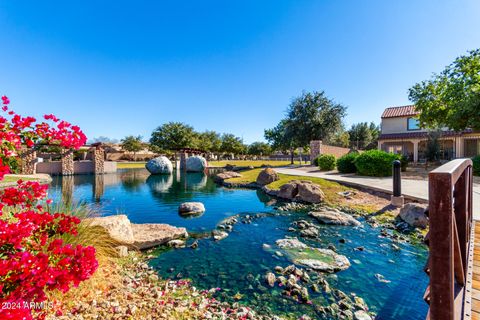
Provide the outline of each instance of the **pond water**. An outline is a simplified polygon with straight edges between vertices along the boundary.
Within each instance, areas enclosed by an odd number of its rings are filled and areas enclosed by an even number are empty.
[[[106,215],[122,213],[127,214],[131,221],[137,223],[166,223],[187,228],[189,232],[200,233],[211,231],[224,218],[237,214],[241,216],[262,214],[250,224],[237,223],[228,237],[220,242],[213,241],[209,238],[199,239],[199,249],[156,249],[157,257],[150,262],[162,277],[169,278],[190,278],[197,287],[204,289],[219,287],[218,298],[247,304],[261,311],[298,317],[305,313],[318,318],[311,305],[300,304],[281,294],[281,287],[270,288],[264,283],[263,275],[277,266],[285,267],[291,263],[284,257],[280,257],[263,248],[265,244],[273,245],[276,240],[289,236],[300,236],[288,230],[292,222],[301,218],[309,220],[305,213],[276,212],[274,205],[275,201],[260,191],[250,190],[232,190],[217,186],[209,176],[202,174],[187,174],[167,176],[150,176],[144,169],[129,169],[102,176],[55,177],[49,195],[56,201],[86,202],[100,210]],[[393,240],[380,236],[380,228],[373,228],[363,222],[361,228],[330,226],[321,226],[321,236],[316,240],[302,240],[311,246],[324,248],[333,243],[338,252],[348,257],[352,266],[346,270],[325,277],[331,286],[347,293],[354,293],[363,298],[372,310],[377,313],[377,319],[424,319],[428,308],[421,297],[429,281],[423,270],[427,254],[425,246],[400,243],[401,250],[394,250],[391,245]],[[202,216],[188,219],[183,218],[177,214],[178,205],[186,201],[199,201],[204,203],[207,210]],[[326,305],[326,298],[321,294],[311,293],[312,303]],[[382,275],[388,282],[378,281],[378,274]],[[359,246],[364,246],[364,251],[353,250]],[[339,243],[339,239],[346,239],[346,243]]]

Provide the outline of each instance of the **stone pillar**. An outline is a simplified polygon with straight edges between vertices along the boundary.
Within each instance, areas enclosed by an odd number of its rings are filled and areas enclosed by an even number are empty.
[[[314,140],[310,141],[310,160],[312,164],[313,162],[313,160],[318,157],[321,153],[322,141],[320,140]]]
[[[419,142],[418,140],[414,140],[413,143],[413,162],[416,163],[418,162],[418,146]]]
[[[33,175],[31,174],[36,174],[36,162],[37,158],[36,151],[35,149],[23,149],[21,155],[21,173],[24,174]]]
[[[74,165],[73,150],[69,149],[63,151],[62,156],[61,162],[62,166],[62,174],[63,176],[74,175]]]
[[[104,174],[105,170],[104,171],[105,154],[104,149],[99,146],[98,146],[94,148],[93,157],[94,170],[94,174]]]

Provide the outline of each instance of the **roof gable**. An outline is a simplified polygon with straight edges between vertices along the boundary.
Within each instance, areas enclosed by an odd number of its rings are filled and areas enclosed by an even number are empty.
[[[391,107],[385,109],[381,117],[382,118],[389,118],[400,117],[413,116],[419,114],[419,112],[415,110],[415,105],[409,105],[405,106]]]

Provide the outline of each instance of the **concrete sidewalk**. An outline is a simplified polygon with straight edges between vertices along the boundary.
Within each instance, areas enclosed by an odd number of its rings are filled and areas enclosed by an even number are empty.
[[[392,178],[390,177],[373,177],[357,176],[353,174],[342,174],[331,172],[321,172],[315,167],[301,167],[297,168],[275,168],[276,171],[283,174],[309,176],[322,178],[333,181],[342,182],[349,185],[362,187],[384,192],[391,194],[393,189]],[[410,198],[422,201],[428,201],[428,181],[420,180],[402,179],[402,194]],[[474,184],[473,189],[473,211],[475,220],[480,220],[480,184]]]

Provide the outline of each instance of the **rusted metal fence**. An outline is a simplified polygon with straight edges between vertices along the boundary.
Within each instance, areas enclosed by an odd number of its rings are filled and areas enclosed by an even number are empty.
[[[471,289],[472,265],[474,231],[472,225],[472,161],[468,159],[455,159],[429,173],[429,207],[428,211],[430,227],[426,240],[429,246],[429,257],[425,270],[430,278],[430,283],[425,293],[424,299],[430,306],[427,319],[438,320],[471,319]]]

